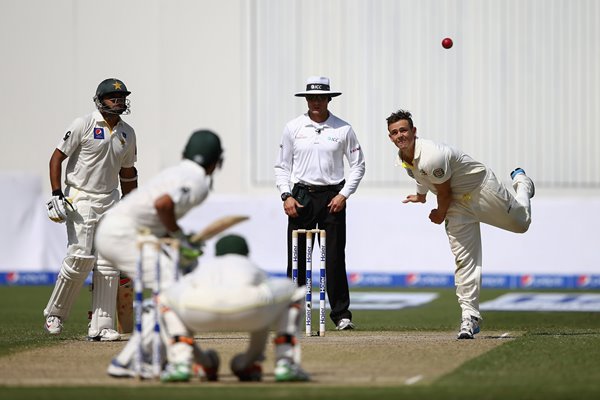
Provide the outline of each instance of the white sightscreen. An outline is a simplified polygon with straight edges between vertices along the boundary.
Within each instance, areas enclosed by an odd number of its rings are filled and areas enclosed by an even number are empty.
[[[329,109],[354,125],[366,155],[367,172],[362,186],[381,187],[408,179],[393,167],[394,149],[387,139],[385,118],[398,107],[411,110],[420,135],[456,146],[491,167],[504,180],[515,166],[523,166],[540,187],[600,187],[600,141],[597,129],[600,124],[600,44],[600,4],[593,0],[559,1],[555,0],[451,1],[346,0],[332,1],[315,0],[287,1],[252,1],[248,7],[249,80],[251,143],[251,180],[254,185],[273,185],[273,166],[282,130],[286,121],[305,111],[305,100],[293,97],[293,93],[303,88],[306,76],[321,74],[331,77],[333,89],[342,91],[343,95],[333,100]],[[451,50],[442,49],[441,39],[452,36],[455,44]]]

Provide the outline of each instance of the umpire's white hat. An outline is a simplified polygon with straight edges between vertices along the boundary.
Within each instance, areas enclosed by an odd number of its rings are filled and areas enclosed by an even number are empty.
[[[341,92],[334,92],[330,90],[330,82],[329,78],[320,76],[312,76],[307,79],[305,91],[298,92],[294,95],[300,97],[305,97],[311,95],[327,95],[331,97],[335,97],[341,95]]]

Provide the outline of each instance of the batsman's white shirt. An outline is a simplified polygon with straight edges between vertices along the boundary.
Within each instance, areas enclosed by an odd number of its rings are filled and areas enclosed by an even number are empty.
[[[159,174],[124,198],[120,203],[109,212],[110,217],[126,217],[132,220],[137,228],[148,228],[154,236],[162,237],[167,233],[157,214],[154,204],[157,199],[168,193],[175,205],[175,215],[178,220],[185,215],[189,210],[203,202],[207,198],[211,183],[211,177],[206,174],[204,168],[190,160],[184,159],[177,165],[163,170]]]
[[[119,172],[121,168],[133,167],[136,160],[136,136],[133,128],[121,119],[112,131],[98,110],[85,116],[75,119],[67,129],[66,133],[57,146],[59,150],[68,156],[65,177],[65,183],[69,186],[90,193],[108,194],[118,188],[119,182]]]
[[[308,114],[304,114],[289,122],[285,126],[275,167],[276,184],[281,193],[291,192],[290,183],[302,183],[310,185],[335,185],[344,180],[344,155],[349,162],[349,171],[345,185],[339,192],[347,198],[355,192],[365,172],[365,162],[363,153],[355,133],[348,123],[330,113],[329,118],[320,125],[309,118]]]
[[[149,181],[130,193],[106,214],[99,225],[96,237],[96,245],[99,252],[119,269],[131,277],[135,274],[137,261],[139,253],[137,243],[140,228],[148,228],[152,237],[163,237],[166,233],[166,229],[160,221],[154,205],[155,201],[163,195],[168,194],[175,204],[175,212],[177,219],[185,215],[189,210],[203,202],[208,195],[211,184],[211,179],[202,167],[192,161],[184,159],[178,165],[165,169]],[[154,268],[156,257],[156,251],[150,246],[144,254],[144,283],[150,287],[155,283]],[[173,260],[161,252],[161,284],[163,288],[171,285],[174,273]]]

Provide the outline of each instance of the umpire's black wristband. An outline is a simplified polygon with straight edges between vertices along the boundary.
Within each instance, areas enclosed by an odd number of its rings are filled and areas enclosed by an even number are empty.
[[[52,191],[52,196],[57,196],[61,199],[64,198],[64,193],[63,195],[62,189],[57,189]]]

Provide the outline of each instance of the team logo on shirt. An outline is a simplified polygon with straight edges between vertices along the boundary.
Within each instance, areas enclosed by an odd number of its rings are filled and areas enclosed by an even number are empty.
[[[94,136],[94,139],[104,139],[104,128],[96,127],[93,132]]]
[[[65,141],[70,137],[71,133],[71,131],[70,131],[66,132],[66,133],[63,138],[63,141]]]
[[[420,168],[419,173],[422,175],[427,176],[427,174],[425,170],[421,169]]]
[[[124,138],[126,139],[127,138],[127,134],[124,132],[121,133],[123,137]]]
[[[333,137],[328,137],[327,139],[330,141],[338,143],[340,140],[339,138]]]
[[[433,175],[437,178],[442,178],[445,174],[445,173],[444,169],[440,168],[436,168],[433,172]]]

